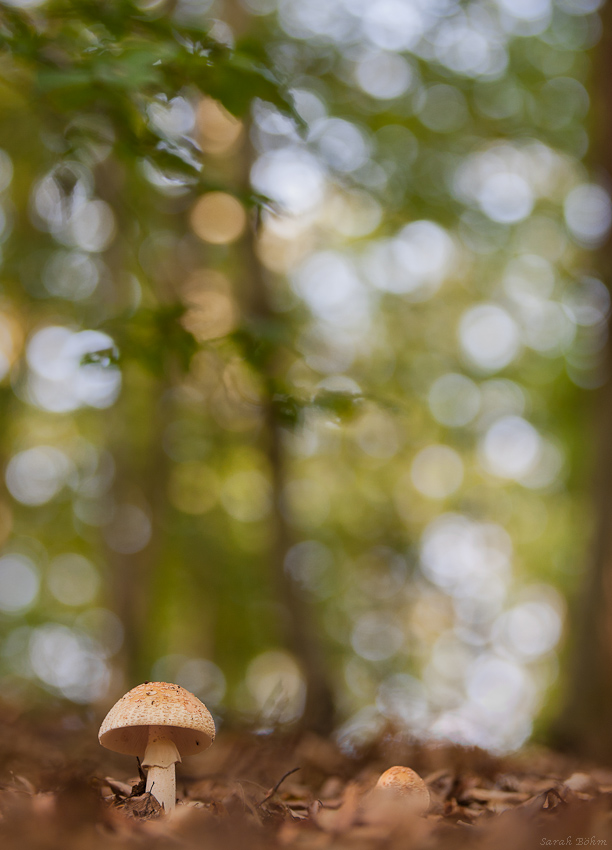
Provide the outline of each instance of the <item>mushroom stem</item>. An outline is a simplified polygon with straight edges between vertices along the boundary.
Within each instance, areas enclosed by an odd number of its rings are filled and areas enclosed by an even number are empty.
[[[173,811],[175,807],[176,788],[175,773],[175,769],[174,764],[166,768],[153,765],[148,768],[147,776],[146,791],[151,793],[158,801],[167,814]]]
[[[142,764],[148,770],[147,774],[146,791],[152,794],[168,814],[175,809],[176,794],[175,763],[182,760],[174,742],[167,735],[167,730],[158,726],[151,726],[149,730],[149,737]]]

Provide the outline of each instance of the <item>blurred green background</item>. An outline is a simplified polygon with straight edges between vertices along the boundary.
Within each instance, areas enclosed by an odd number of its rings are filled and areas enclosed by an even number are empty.
[[[612,216],[605,161],[592,146],[604,134],[600,0],[65,0],[0,2],[0,276],[0,463],[0,681],[3,699],[25,707],[49,700],[97,710],[145,678],[178,682],[203,699],[221,723],[247,723],[263,730],[302,719],[312,729],[331,730],[349,753],[391,725],[403,731],[507,751],[518,747],[558,711],[560,662],[573,642],[566,609],[581,586],[599,510],[590,481],[604,462],[597,447],[598,399],[605,395],[605,357],[610,297],[601,277]]]

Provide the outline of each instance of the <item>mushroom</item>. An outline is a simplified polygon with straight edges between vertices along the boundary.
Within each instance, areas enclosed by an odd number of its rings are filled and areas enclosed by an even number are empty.
[[[148,768],[146,788],[159,802],[166,812],[171,812],[175,806],[176,789],[175,778],[175,763],[180,762],[183,756],[193,755],[209,747],[215,736],[215,728],[213,718],[204,704],[192,694],[178,685],[161,682],[145,682],[125,694],[109,711],[100,728],[98,737],[101,745],[113,751],[139,757],[143,767]]]
[[[406,804],[415,814],[424,814],[430,806],[430,794],[424,781],[413,769],[403,766],[394,766],[385,771],[378,779],[374,791],[379,797],[385,796],[389,800],[393,799]]]

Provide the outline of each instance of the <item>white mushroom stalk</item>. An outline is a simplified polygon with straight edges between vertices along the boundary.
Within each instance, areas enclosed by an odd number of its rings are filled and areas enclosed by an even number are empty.
[[[147,771],[146,791],[151,793],[158,801],[166,813],[170,813],[175,809],[176,792],[175,764],[181,761],[181,757],[177,748],[172,739],[168,737],[167,730],[161,726],[150,726],[149,730],[148,741],[143,760],[142,765]]]

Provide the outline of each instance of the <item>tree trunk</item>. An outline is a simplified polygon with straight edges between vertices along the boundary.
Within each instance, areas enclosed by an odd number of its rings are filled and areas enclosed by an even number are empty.
[[[558,748],[612,765],[612,441],[609,436],[612,429],[612,384],[609,378],[602,392],[599,420],[601,433],[597,455],[598,478],[595,489],[596,527],[583,589],[575,615],[570,621],[573,640],[569,669],[561,712],[551,729],[552,743]],[[608,343],[607,364],[608,375],[612,364],[612,347]]]
[[[274,351],[270,352],[261,367],[260,372],[264,389],[262,402],[264,426],[263,447],[270,468],[273,497],[270,566],[272,578],[282,610],[281,634],[288,649],[294,654],[302,669],[306,685],[306,700],[302,723],[304,727],[324,734],[332,731],[334,719],[334,700],[321,642],[318,637],[311,608],[285,567],[286,553],[294,542],[292,532],[285,518],[287,507],[283,502],[286,482],[286,460],[283,448],[283,429],[274,399],[276,374],[278,366]],[[250,321],[261,326],[270,325],[277,320],[271,302],[263,268],[256,252],[256,243],[259,220],[254,214],[243,242],[244,272],[243,307]],[[242,185],[243,191],[250,192],[249,174],[253,159],[247,129]]]
[[[552,743],[557,747],[603,763],[612,764],[612,341],[612,321],[609,321],[607,346],[604,365],[606,381],[599,393],[595,422],[595,478],[593,490],[593,504],[595,515],[595,530],[587,561],[587,570],[581,597],[571,624],[573,643],[561,711],[551,730]],[[592,154],[590,164],[610,191],[612,168],[612,86],[609,81],[612,62],[612,7],[608,2],[602,11],[603,35],[597,52],[593,76]],[[612,263],[612,246],[609,239],[600,251],[598,266],[609,288]]]
[[[116,476],[113,492],[115,506],[120,513],[123,504],[133,502],[133,496],[137,495],[136,505],[145,498],[151,524],[151,535],[147,544],[140,550],[132,553],[119,552],[107,546],[107,557],[111,566],[113,578],[114,607],[124,626],[124,643],[121,654],[124,676],[130,688],[150,677],[152,663],[161,648],[154,639],[154,623],[152,618],[156,580],[161,565],[166,525],[168,477],[170,461],[163,448],[163,434],[170,415],[165,391],[168,386],[164,380],[152,382],[151,403],[153,424],[149,438],[150,446],[145,467],[134,460],[135,448],[130,448],[139,436],[131,434],[127,437],[127,445],[119,443],[115,448]],[[119,415],[126,417],[126,401],[119,405]]]

